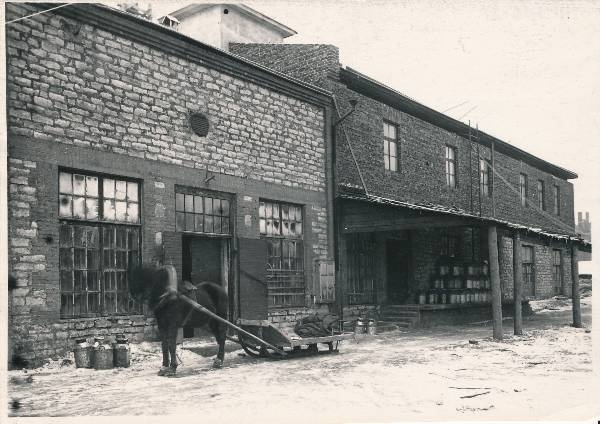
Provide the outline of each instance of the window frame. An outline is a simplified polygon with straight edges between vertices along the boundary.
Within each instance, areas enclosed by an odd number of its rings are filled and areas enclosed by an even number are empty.
[[[143,196],[142,191],[143,183],[140,179],[111,174],[84,171],[84,170],[60,167],[58,171],[57,200],[57,214],[59,226],[59,256],[58,267],[59,271],[60,319],[65,320],[73,319],[139,315],[143,313],[142,305],[132,299],[129,294],[126,270],[132,260],[141,263],[142,249]],[[66,195],[75,196],[73,189],[71,194],[61,191],[61,173],[71,174],[71,184],[75,175],[97,178],[98,213],[96,219],[78,218],[73,213],[69,216],[60,216],[61,196]],[[104,197],[104,180],[113,180],[116,188],[116,181],[137,183],[137,201],[128,201],[127,183],[125,186],[125,202],[138,204],[137,222],[104,219],[104,200],[116,200],[116,197],[108,198]],[[132,231],[136,233],[135,249],[108,245],[105,239],[106,229],[113,229],[116,241],[116,231],[127,231],[127,245],[130,245],[129,235]],[[86,312],[64,314],[64,309],[73,311],[76,305],[74,296],[78,295],[89,300],[89,296],[94,293],[98,295],[98,310],[92,312],[86,299]],[[125,252],[127,266],[122,266],[120,271],[125,273],[124,277],[115,275],[113,285],[111,276],[110,290],[106,288],[105,273],[113,271],[118,272],[116,251]],[[96,249],[88,249],[88,233],[92,228],[98,238]],[[125,302],[127,306],[125,311],[118,311],[119,293],[126,293],[128,297]],[[85,267],[77,267],[76,250],[83,250],[85,254]],[[75,245],[75,231],[85,231],[85,245]],[[108,312],[106,300],[108,293],[114,293],[115,311]],[[114,268],[105,264],[105,251],[113,249]],[[71,244],[63,244],[63,230],[69,227],[71,235]],[[89,279],[90,273],[96,273],[97,290],[90,289]],[[76,290],[76,273],[80,274],[80,289]],[[119,290],[117,279],[121,279],[126,288]],[[90,260],[96,261],[96,268],[89,268]],[[69,304],[62,303],[70,294],[72,296]],[[70,266],[65,255],[65,250],[69,250]],[[70,283],[72,290],[64,290],[63,286]],[[137,252],[132,257],[130,252]]]
[[[231,237],[234,233],[235,216],[234,205],[234,196],[228,193],[201,189],[192,187],[176,185],[174,190],[175,194],[175,227],[177,232],[188,234],[195,234],[214,237]],[[214,204],[214,200],[219,200],[222,206],[222,201],[226,201],[228,205],[227,209],[228,215],[223,214],[223,210],[220,206],[221,214],[215,214]],[[219,217],[221,224],[221,229],[223,229],[223,219],[227,217],[227,232],[214,232],[215,224],[215,218]],[[206,217],[211,217],[213,232],[205,232],[207,221]],[[184,196],[184,210],[178,209],[178,195]],[[193,200],[192,210],[186,210],[186,200],[190,195]],[[202,209],[199,213],[196,208],[196,198],[202,198]],[[198,215],[202,218],[202,231],[197,231],[196,228]],[[194,230],[187,229],[188,219],[188,215],[191,216]],[[211,199],[211,213],[207,213],[206,202],[207,198]],[[178,219],[183,213],[183,229],[179,226]]]
[[[559,294],[564,282],[563,257],[563,253],[562,249],[552,249],[553,280],[554,294]],[[558,264],[557,261],[557,253],[558,255]]]
[[[539,179],[538,178],[537,183],[538,207],[542,210],[544,211],[546,210],[545,191],[545,184],[543,180]]]
[[[400,152],[400,144],[398,132],[398,125],[388,121],[383,120],[383,138],[384,160],[384,168],[386,171],[399,173],[401,172],[400,161],[401,157]],[[386,136],[386,126],[394,129],[395,138]],[[394,146],[395,156],[392,156],[391,151],[392,144]],[[391,169],[392,158],[394,158],[395,169]]]
[[[555,215],[560,216],[561,212],[560,203],[560,187],[556,184],[554,184],[553,189],[554,198],[553,209]]]
[[[525,208],[528,204],[528,178],[527,174],[523,173],[519,173],[519,194],[520,202],[521,206],[525,206]]]
[[[535,254],[534,246],[530,245],[522,245],[522,260],[521,258],[523,286],[524,284],[531,283],[534,296],[535,296],[536,286]],[[526,261],[526,257],[525,252],[530,251],[531,253],[529,262]]]
[[[446,187],[454,189],[458,187],[458,168],[457,163],[458,149],[454,146],[446,144],[445,147],[445,167]],[[448,154],[452,151],[452,157]]]
[[[305,297],[307,289],[306,278],[306,256],[304,239],[305,229],[305,209],[304,205],[282,201],[259,198],[259,236],[267,242],[267,284],[268,307],[271,310],[294,307],[305,307]],[[279,222],[279,228],[278,233],[268,232],[268,219],[272,219],[271,228],[274,228],[274,222]],[[277,221],[273,215],[273,205],[277,205]],[[284,206],[288,207],[288,220],[284,219]],[[290,207],[294,208],[294,219],[290,220]],[[284,234],[285,222],[288,222],[288,232]],[[271,265],[279,260],[279,268],[275,268]],[[269,217],[267,204],[271,209],[271,218]],[[292,223],[296,229],[291,233]],[[294,251],[293,257],[289,254]],[[262,223],[264,219],[264,232]],[[287,262],[289,266],[283,266]],[[298,221],[298,210],[300,219]],[[300,231],[297,230],[299,224]]]
[[[486,197],[492,197],[492,187],[490,183],[491,181],[491,166],[487,159],[482,158],[480,161],[480,190],[482,195]]]

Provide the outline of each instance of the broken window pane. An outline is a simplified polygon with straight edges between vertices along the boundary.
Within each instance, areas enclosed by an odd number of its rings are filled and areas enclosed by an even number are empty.
[[[75,197],[73,200],[73,216],[76,218],[85,219],[86,215],[85,210],[85,198],[83,197]]]
[[[136,203],[128,203],[127,208],[127,220],[128,222],[135,223],[139,222],[139,205]]]
[[[87,198],[86,201],[86,215],[87,219],[94,220],[98,219],[98,199],[94,198]]]
[[[114,198],[115,196],[115,181],[112,179],[108,179],[108,178],[103,180],[103,196],[106,198]]]
[[[103,215],[104,219],[110,221],[114,221],[115,219],[115,201],[113,200],[104,200]]]
[[[115,199],[120,200],[126,200],[127,190],[127,182],[125,181],[117,180],[115,183]]]
[[[127,182],[127,198],[129,201],[133,201],[137,202],[138,200],[138,183],[134,182]]]
[[[72,196],[66,195],[60,195],[59,198],[59,216],[64,217],[71,217],[72,215]]]
[[[81,195],[81,196],[85,195],[85,176],[77,174],[73,174],[73,193],[77,195]]]
[[[94,176],[86,176],[86,195],[92,197],[97,197],[98,195],[98,178]]]
[[[59,177],[59,192],[61,193],[70,194],[73,192],[72,181],[72,174],[63,172],[60,172]]]
[[[128,204],[124,201],[116,201],[115,204],[115,219],[118,221],[122,221],[120,222],[126,221],[127,205]],[[117,194],[118,196],[118,192],[117,190]]]

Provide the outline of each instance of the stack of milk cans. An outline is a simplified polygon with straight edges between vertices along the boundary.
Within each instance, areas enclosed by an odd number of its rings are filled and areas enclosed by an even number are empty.
[[[115,337],[115,341],[111,343],[109,340],[105,340],[103,336],[96,336],[93,343],[89,343],[87,338],[82,338],[76,339],[76,346],[74,350],[75,363],[77,368],[92,368],[99,370],[111,369],[115,367],[121,367],[125,368],[130,366],[130,348],[127,337],[123,334],[119,334]]]

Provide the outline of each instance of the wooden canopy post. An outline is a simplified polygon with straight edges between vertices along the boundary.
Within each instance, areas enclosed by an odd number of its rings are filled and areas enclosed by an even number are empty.
[[[488,245],[490,265],[490,276],[492,292],[492,305],[493,327],[493,338],[499,340],[503,339],[502,318],[502,313],[501,292],[499,266],[497,234],[497,227],[492,225],[488,229]]]
[[[578,328],[582,328],[581,311],[580,301],[579,284],[578,261],[578,249],[577,245],[573,242],[571,252],[571,263],[572,285],[572,300],[573,322],[573,327]]]
[[[513,280],[514,288],[513,286],[514,308],[514,335],[523,335],[522,326],[522,293],[523,289],[522,282],[522,267],[521,246],[520,233],[515,230],[513,237]]]

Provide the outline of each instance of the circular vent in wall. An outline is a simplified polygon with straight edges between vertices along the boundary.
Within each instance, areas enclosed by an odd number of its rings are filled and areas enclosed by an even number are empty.
[[[192,112],[189,117],[190,126],[193,131],[196,135],[204,137],[208,134],[209,126],[209,122],[207,118],[204,114],[197,112]]]

